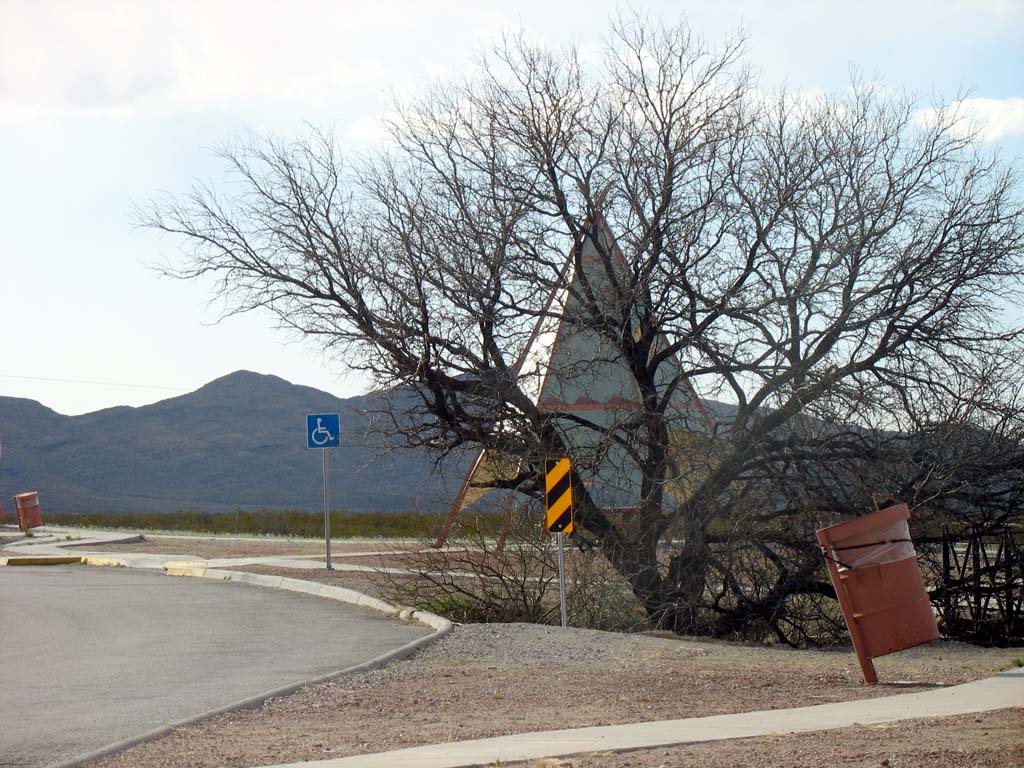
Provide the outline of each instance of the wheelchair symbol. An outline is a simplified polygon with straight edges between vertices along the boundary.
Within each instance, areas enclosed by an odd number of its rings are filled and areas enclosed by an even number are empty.
[[[332,414],[309,414],[306,418],[306,425],[307,447],[313,449],[318,449],[340,447],[340,419],[338,415]]]
[[[311,433],[310,438],[313,443],[318,446],[322,446],[334,440],[335,438],[329,431],[327,428],[323,427],[321,418],[316,418],[316,427]]]

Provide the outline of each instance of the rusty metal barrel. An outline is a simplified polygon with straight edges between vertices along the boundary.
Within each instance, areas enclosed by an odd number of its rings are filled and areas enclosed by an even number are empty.
[[[939,632],[928,594],[925,588],[908,527],[909,511],[906,504],[898,504],[843,523],[818,530],[817,534],[866,682],[878,682],[871,659],[938,639]]]
[[[19,527],[22,531],[26,531],[32,528],[42,526],[38,491],[34,491],[15,495],[14,497]]]

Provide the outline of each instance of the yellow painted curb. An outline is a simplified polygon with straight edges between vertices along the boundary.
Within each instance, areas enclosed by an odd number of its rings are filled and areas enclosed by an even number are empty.
[[[165,563],[162,567],[166,570],[172,569],[193,568],[204,568],[208,565],[207,561],[173,561]]]
[[[77,556],[25,556],[23,557],[11,557],[3,559],[2,564],[9,566],[21,566],[71,564],[78,564],[82,562],[82,558]]]
[[[81,559],[84,564],[92,566],[111,567],[128,567],[128,561],[121,559],[92,556],[85,556]]]
[[[192,576],[200,578],[204,576],[206,569],[202,568],[186,567],[171,567],[171,564],[163,566],[168,576]]]

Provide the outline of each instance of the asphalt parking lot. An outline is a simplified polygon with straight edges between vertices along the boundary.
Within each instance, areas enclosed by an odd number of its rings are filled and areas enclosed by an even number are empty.
[[[391,619],[369,610],[305,595],[206,579],[172,578],[159,573],[82,566],[0,567],[0,712],[5,713],[0,729],[0,766],[22,768],[49,765],[164,725],[305,679],[324,675],[368,660],[428,633],[428,628]]]

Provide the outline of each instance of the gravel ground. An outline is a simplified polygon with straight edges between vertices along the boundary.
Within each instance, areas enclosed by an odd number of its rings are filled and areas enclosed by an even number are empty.
[[[851,653],[796,651],[648,635],[629,635],[522,624],[461,625],[447,638],[409,659],[372,672],[306,688],[291,697],[271,701],[258,709],[216,717],[92,764],[93,768],[244,767],[341,756],[433,743],[547,729],[698,716],[880,696],[972,680],[1006,667],[1022,650],[994,650],[942,642],[877,660],[881,680],[903,682],[864,686]],[[872,735],[877,729],[848,729],[839,748],[820,736],[759,740],[587,758],[564,764],[576,766],[643,766],[702,765],[879,765],[889,748]],[[934,751],[927,724],[902,727],[909,755]],[[987,750],[994,747],[978,734],[978,743],[957,738],[948,748]],[[998,749],[1012,756],[1021,741],[997,737]],[[994,716],[988,734],[1003,734],[1000,716]],[[956,727],[943,721],[933,725],[936,732]],[[832,755],[827,762],[813,762],[808,755]],[[1022,765],[1020,761],[976,764]],[[726,762],[711,761],[721,751]],[[961,765],[947,760],[933,765]]]

